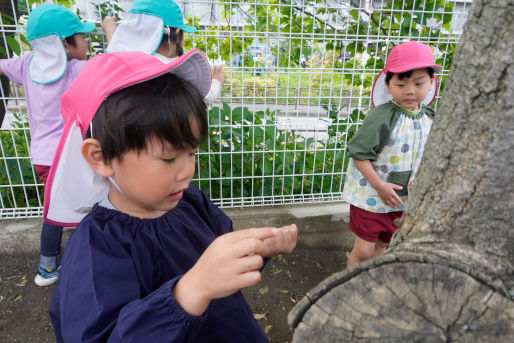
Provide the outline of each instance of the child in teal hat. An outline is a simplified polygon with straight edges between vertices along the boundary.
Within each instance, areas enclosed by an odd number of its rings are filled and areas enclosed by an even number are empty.
[[[31,139],[30,153],[35,170],[40,179],[45,183],[63,127],[60,109],[60,97],[66,91],[85,63],[88,47],[84,34],[94,30],[95,24],[81,22],[75,14],[65,7],[52,4],[45,4],[39,6],[30,13],[27,25],[27,39],[30,43],[34,51],[20,57],[0,60],[0,75],[4,74],[13,82],[24,86]],[[62,227],[43,223],[41,236],[40,261],[35,281],[38,286],[47,286],[56,282],[58,275],[61,249]]]
[[[108,43],[107,52],[130,51],[140,51],[155,56],[163,62],[168,63],[179,57],[184,53],[183,48],[184,31],[193,34],[197,28],[184,24],[182,10],[173,0],[136,0],[129,11],[129,17],[118,25],[113,17],[105,18],[102,24]],[[211,88],[204,100],[209,107],[219,96],[226,77],[221,66],[214,66]]]

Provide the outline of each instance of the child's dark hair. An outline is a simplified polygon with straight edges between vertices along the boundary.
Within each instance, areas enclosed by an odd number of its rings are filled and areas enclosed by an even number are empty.
[[[389,82],[395,74],[398,74],[398,78],[401,80],[405,78],[409,78],[412,76],[413,70],[411,70],[401,73],[397,73],[387,72],[385,80],[386,85],[387,84],[389,84]],[[434,77],[434,71],[432,68],[428,67],[424,69],[426,69],[431,79]]]
[[[72,35],[67,37],[65,37],[66,42],[71,46],[76,47],[76,45],[75,34]]]
[[[174,74],[167,73],[158,77],[120,90],[106,98],[94,116],[92,123],[92,136],[99,141],[102,151],[102,156],[105,162],[120,158],[126,151],[140,151],[145,149],[150,139],[157,139],[163,143],[168,142],[176,149],[194,148],[200,145],[208,133],[208,126],[206,108],[203,98],[191,84]],[[89,130],[85,137],[91,136]],[[193,134],[195,130],[199,135]]]
[[[169,35],[165,33],[162,38],[161,42],[174,42],[176,46],[176,53],[178,57],[182,56],[184,52],[183,48],[181,44],[183,37],[183,31],[179,28],[177,34],[177,28],[172,27],[168,27],[169,29]]]

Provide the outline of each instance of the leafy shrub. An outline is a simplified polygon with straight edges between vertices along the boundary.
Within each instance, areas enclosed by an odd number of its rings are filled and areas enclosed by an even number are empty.
[[[276,112],[264,111],[251,112],[245,106],[232,109],[226,104],[221,107],[213,107],[209,114],[210,133],[208,139],[199,149],[196,180],[197,185],[214,199],[252,197],[266,197],[277,195],[313,194],[339,192],[343,183],[343,171],[349,159],[344,152],[346,142],[355,132],[359,121],[363,118],[362,112],[356,109],[348,118],[338,119],[338,109],[325,107],[329,112],[328,139],[322,141],[304,137],[288,130],[280,130],[276,124]]]
[[[13,130],[0,130],[0,197],[4,208],[35,207],[41,206],[38,194],[43,194],[43,187],[41,183],[35,174],[31,162],[29,154],[30,137],[26,115],[25,113],[18,114],[14,113],[15,120],[12,122]]]
[[[362,111],[355,110],[346,118],[339,118],[339,108],[324,106],[328,113],[328,138],[323,140],[305,137],[292,131],[279,129],[276,124],[276,113],[268,110],[252,112],[246,107],[231,109],[226,103],[222,107],[213,107],[209,113],[209,137],[199,149],[196,174],[194,183],[214,199],[268,197],[279,195],[321,194],[341,191],[344,179],[343,172],[348,164],[348,157],[344,152],[347,141],[352,137],[363,117]],[[40,206],[38,195],[43,193],[43,187],[35,175],[31,163],[27,144],[31,142],[25,114],[17,115],[13,124],[14,129],[0,131],[1,154],[0,159],[0,193],[5,208]]]

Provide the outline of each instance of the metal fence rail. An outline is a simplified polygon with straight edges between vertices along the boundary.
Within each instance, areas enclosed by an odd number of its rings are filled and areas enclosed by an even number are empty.
[[[197,154],[197,174],[193,181],[222,207],[268,205],[340,200],[348,157],[345,152],[346,144],[362,122],[363,116],[370,108],[370,91],[373,79],[382,68],[388,52],[394,45],[407,40],[418,40],[432,47],[438,63],[444,67],[438,75],[441,91],[472,0],[348,0],[344,1],[326,0],[203,1],[178,1],[189,24],[197,27],[197,33],[185,35],[185,50],[195,47],[205,52],[213,65],[223,65],[227,78],[220,97],[209,113],[210,135]],[[23,88],[8,82],[2,81],[0,111],[7,109],[0,133],[0,218],[41,216],[44,187],[37,177],[30,162],[29,144],[30,140]],[[2,19],[0,30],[0,52],[2,58],[18,56],[31,50],[24,38],[26,17],[35,2],[24,0],[0,0]],[[76,0],[67,4],[84,19],[97,24],[97,29],[91,36],[90,56],[104,51],[105,43],[99,24],[105,15],[116,15],[122,21],[132,2],[112,0],[94,5],[86,0]]]

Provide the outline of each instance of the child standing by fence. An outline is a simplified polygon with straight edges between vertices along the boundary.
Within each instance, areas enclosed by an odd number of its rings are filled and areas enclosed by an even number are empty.
[[[107,52],[130,51],[141,51],[159,58],[162,62],[167,63],[183,55],[184,32],[194,33],[196,28],[184,24],[182,10],[173,0],[135,0],[129,12],[129,18],[118,26],[112,16],[104,19],[102,26],[109,44],[107,48]],[[223,66],[214,66],[213,71],[211,87],[204,100],[208,106],[212,106],[215,101],[220,95],[222,86],[225,82],[226,77],[223,71]]]
[[[123,52],[98,55],[90,60],[61,100],[65,127],[49,178],[49,186],[45,195],[45,217],[68,225],[83,219],[68,241],[64,255],[60,277],[50,307],[50,315],[59,342],[268,342],[239,290],[258,282],[264,257],[292,251],[296,243],[297,230],[295,225],[285,227],[250,229],[233,232],[231,220],[198,189],[190,184],[195,172],[195,150],[208,133],[206,108],[203,97],[209,89],[211,74],[207,60],[200,51],[194,50],[167,64],[142,52]],[[67,189],[72,196],[63,195],[62,189]],[[81,96],[87,91],[88,98]]]
[[[355,235],[354,246],[348,260],[348,266],[368,260],[382,254],[397,228],[394,221],[402,216],[409,189],[414,179],[419,166],[435,112],[428,105],[435,99],[437,84],[435,73],[442,69],[439,65],[434,64],[431,48],[419,42],[412,41],[395,46],[390,52],[385,67],[376,78],[372,91],[372,102],[375,107],[367,116],[363,124],[348,144],[348,149],[351,159],[347,171],[342,199],[350,203],[350,215],[349,228]]]
[[[45,4],[38,7],[30,13],[27,24],[27,38],[35,52],[20,57],[0,60],[0,75],[5,74],[11,81],[24,86],[26,100],[31,141],[30,149],[32,162],[38,177],[45,183],[63,127],[63,123],[60,110],[60,97],[68,88],[85,63],[88,45],[83,34],[90,32],[95,28],[94,24],[81,22],[76,15],[64,7],[51,4]],[[35,282],[38,286],[47,286],[56,282],[58,275],[62,233],[62,227],[43,223],[41,235],[40,260]]]

